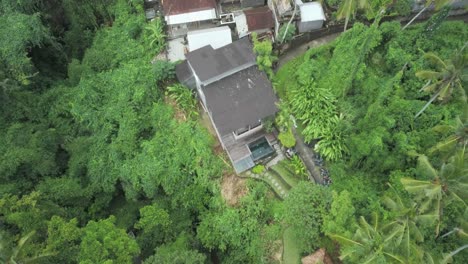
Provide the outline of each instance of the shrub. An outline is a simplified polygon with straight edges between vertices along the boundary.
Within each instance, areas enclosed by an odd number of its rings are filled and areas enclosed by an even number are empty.
[[[285,132],[281,132],[278,136],[279,140],[280,140],[281,144],[287,148],[290,148],[296,145],[296,141],[293,134],[291,129],[290,129]]]
[[[259,164],[252,168],[252,173],[256,174],[260,174],[264,172],[266,168],[264,167],[266,166],[262,165]]]
[[[290,24],[288,28],[286,23],[280,27],[278,36],[277,41],[279,43],[286,43],[291,41],[296,31],[296,27],[294,24]],[[284,35],[284,40],[283,38]],[[287,32],[286,30],[287,28]]]

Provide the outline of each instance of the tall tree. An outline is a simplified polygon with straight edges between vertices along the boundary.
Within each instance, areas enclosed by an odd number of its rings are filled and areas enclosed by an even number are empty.
[[[291,230],[301,246],[301,250],[305,252],[309,252],[319,245],[318,244],[322,230],[322,226],[324,221],[323,216],[329,209],[332,197],[329,189],[325,187],[314,185],[309,182],[301,181],[289,192],[287,197],[284,202],[285,209],[284,214],[282,219],[285,226],[292,229]]]
[[[35,235],[36,231],[32,231],[20,238],[16,246],[11,250],[11,254],[7,259],[6,263],[9,264],[25,264],[34,263],[41,259],[49,257],[54,255],[57,253],[52,252],[44,251],[41,253],[37,252],[37,249],[35,254],[31,256],[24,253],[24,249],[33,236]]]
[[[368,13],[371,12],[371,8],[370,1],[368,0],[343,0],[337,12],[337,19],[340,20],[344,18],[345,20],[344,31],[346,31],[348,24],[349,21],[351,17],[354,19],[357,11],[359,10],[363,10]]]
[[[9,92],[13,84],[20,86],[25,86],[31,83],[31,79],[36,73],[34,66],[31,61],[29,51],[34,47],[39,46],[50,39],[50,34],[48,29],[43,25],[39,14],[29,15],[18,13],[8,13],[0,15],[0,25],[6,25],[0,27],[0,35],[9,37],[0,38],[0,45],[3,49],[0,49],[0,83],[3,93]]]
[[[455,154],[456,150],[465,148],[468,144],[468,105],[465,104],[464,108],[461,115],[456,117],[453,124],[436,126],[433,130],[444,133],[451,132],[452,134],[445,139],[438,143],[429,150],[432,153],[437,151],[444,152],[451,154]]]
[[[445,5],[452,1],[453,0],[426,0],[425,3],[424,7],[401,29],[404,30],[409,26],[424,12],[430,7],[435,5],[435,9],[438,10]]]
[[[404,201],[398,192],[389,183],[392,193],[385,195],[382,199],[383,204],[393,213],[393,219],[383,228],[390,230],[398,231],[397,241],[401,241],[400,244],[402,255],[406,262],[415,262],[422,261],[423,254],[421,248],[416,245],[424,241],[424,237],[418,226],[421,223],[433,222],[436,216],[430,214],[418,215],[416,202],[408,201]]]
[[[333,234],[341,234],[347,237],[351,236],[352,229],[353,231],[357,225],[355,218],[355,208],[351,197],[349,192],[346,190],[339,193],[339,194],[334,191],[332,192],[333,197],[331,205],[330,210],[323,212],[325,213],[323,217],[324,221],[323,227],[324,233],[328,235]]]
[[[440,169],[436,170],[425,155],[419,155],[418,162],[418,171],[424,179],[420,180],[409,178],[402,178],[401,181],[404,187],[409,193],[413,195],[414,199],[418,205],[418,214],[425,214],[434,219],[436,223],[435,234],[439,235],[441,219],[445,205],[450,201],[455,201],[459,202],[466,207],[466,202],[468,198],[468,161],[465,155],[465,150],[461,149],[450,159],[448,163],[442,165]]]
[[[398,231],[391,230],[390,232],[386,232],[382,227],[380,223],[377,215],[374,215],[372,224],[368,223],[366,219],[361,216],[359,220],[359,225],[354,235],[350,238],[340,235],[332,235],[333,238],[342,243],[340,259],[347,259],[354,263],[404,263],[403,259],[396,251],[395,243],[398,243],[397,240]]]
[[[127,234],[124,230],[120,229],[115,226],[115,217],[111,216],[110,218],[98,221],[90,221],[84,229],[84,234],[80,246],[79,260],[81,264],[86,264],[109,263],[109,261],[115,261],[115,263],[131,263],[134,257],[136,257],[140,251],[136,241]]]
[[[465,51],[465,47],[468,45],[467,41],[460,50],[455,52],[453,56],[450,60],[444,61],[434,53],[426,53],[423,57],[427,60],[435,67],[435,70],[422,70],[417,72],[416,76],[427,81],[426,85],[420,90],[433,93],[430,99],[426,104],[415,116],[415,118],[422,114],[431,103],[436,99],[443,102],[447,102],[452,96],[455,90],[459,93],[459,99],[466,102],[466,92],[463,87],[462,82],[466,81],[468,77],[467,69],[468,71],[468,52]]]

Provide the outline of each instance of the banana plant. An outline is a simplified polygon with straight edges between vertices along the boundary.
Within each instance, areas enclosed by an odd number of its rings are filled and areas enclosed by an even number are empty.
[[[350,18],[352,17],[354,18],[358,10],[363,10],[369,13],[372,9],[369,0],[344,0],[339,7],[337,13],[337,19],[340,20],[344,18],[345,20],[344,31],[346,31]]]

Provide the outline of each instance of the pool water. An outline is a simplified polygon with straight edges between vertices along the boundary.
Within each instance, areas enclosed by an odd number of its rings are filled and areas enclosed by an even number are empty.
[[[256,161],[263,158],[268,156],[275,152],[274,151],[274,150],[269,144],[265,137],[263,137],[249,144],[248,146],[251,152],[252,157],[254,161]]]

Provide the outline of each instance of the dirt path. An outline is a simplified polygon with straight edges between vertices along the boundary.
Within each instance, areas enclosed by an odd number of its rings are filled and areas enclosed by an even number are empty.
[[[291,60],[305,53],[308,49],[309,48],[313,48],[321,46],[328,43],[332,41],[342,33],[337,33],[331,35],[316,39],[301,45],[293,49],[291,49],[287,51],[279,57],[278,65],[277,69],[279,69],[285,64]]]
[[[315,154],[312,149],[307,146],[304,141],[303,137],[297,133],[295,128],[293,126],[293,133],[296,139],[296,149],[299,155],[300,156],[309,172],[309,176],[310,180],[318,184],[323,184],[323,178],[320,173],[320,168],[316,167],[314,162]],[[289,50],[280,56],[278,65],[277,69],[279,69],[291,60],[303,54],[310,48],[315,48],[321,46],[330,42],[337,38],[341,33],[337,33],[328,36],[316,39]]]
[[[316,166],[314,162],[315,154],[311,148],[306,145],[304,141],[302,136],[298,134],[296,130],[293,125],[292,129],[294,135],[296,139],[296,150],[303,161],[305,165],[309,172],[310,177],[309,177],[312,182],[312,179],[315,183],[319,184],[323,184],[323,177],[321,176],[319,168]]]

